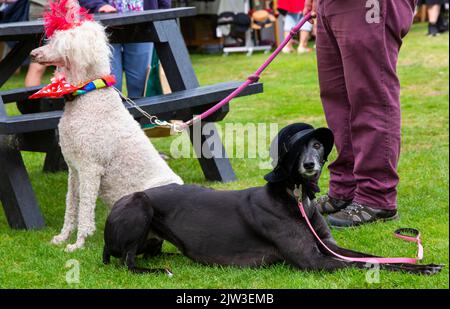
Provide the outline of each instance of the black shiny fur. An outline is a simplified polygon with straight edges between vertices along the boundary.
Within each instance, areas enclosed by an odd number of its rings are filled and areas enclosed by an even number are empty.
[[[109,263],[111,256],[122,258],[130,270],[137,273],[148,272],[169,272],[164,269],[148,269],[138,268],[135,263],[135,255],[144,254],[150,256],[158,254],[161,250],[162,240],[166,240],[174,244],[183,254],[196,261],[208,265],[229,265],[243,267],[259,267],[276,263],[284,262],[302,270],[321,270],[332,271],[348,267],[364,268],[366,264],[343,261],[330,255],[316,240],[301,216],[297,202],[292,194],[295,185],[300,185],[302,189],[303,203],[314,228],[324,242],[338,254],[354,257],[370,256],[337,246],[325,221],[308,197],[309,183],[317,181],[324,163],[322,159],[323,151],[315,139],[303,146],[297,158],[298,162],[290,181],[237,191],[219,191],[192,185],[178,185],[174,184],[151,189],[124,197],[115,204],[107,220],[105,228],[105,244],[103,258],[105,263]],[[404,271],[419,274],[433,274],[439,272],[443,266],[435,265],[403,265],[381,265],[382,268],[394,271]],[[320,165],[316,173],[311,173],[312,169],[317,167],[316,162]],[[155,241],[154,236],[159,237],[161,241]]]

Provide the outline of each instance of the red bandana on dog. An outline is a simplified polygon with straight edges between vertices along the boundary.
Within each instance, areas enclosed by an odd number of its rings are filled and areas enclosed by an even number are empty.
[[[52,78],[50,84],[46,86],[36,93],[30,96],[29,99],[50,98],[58,98],[65,97],[70,100],[73,100],[73,98],[94,90],[100,89],[113,86],[116,82],[114,75],[109,75],[102,78],[89,81],[81,84],[77,86],[67,83],[64,77],[57,78],[57,77]]]

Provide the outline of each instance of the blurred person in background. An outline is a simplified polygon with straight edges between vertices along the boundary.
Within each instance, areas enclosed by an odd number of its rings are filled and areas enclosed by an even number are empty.
[[[20,22],[28,20],[29,8],[29,0],[0,0],[0,23]],[[10,42],[0,42],[0,60],[4,59],[3,58],[8,52],[11,49],[15,46],[16,42]],[[16,72],[17,73],[21,72],[19,67]]]
[[[28,87],[39,86],[42,82],[42,78],[46,70],[46,66],[37,63],[31,62],[29,65],[28,71],[25,78],[25,86]],[[42,17],[48,1],[46,0],[30,0],[29,17],[30,21],[36,20]]]
[[[443,32],[448,30],[448,23],[445,22],[441,15],[441,9],[443,5],[448,4],[448,0],[422,0],[422,4],[427,5],[429,25],[428,26],[428,35],[433,37],[438,35]]]
[[[128,96],[132,98],[142,97],[144,93],[146,77],[151,57],[153,53],[153,43],[129,43],[125,44],[112,44],[113,49],[112,72],[115,76],[117,81],[116,87],[122,91],[122,84],[123,72],[125,72],[127,83]],[[171,0],[83,0],[79,0],[80,5],[86,8],[92,13],[113,13],[117,12],[122,13],[137,11],[160,9],[166,9],[171,7]]]
[[[284,34],[286,38],[292,29],[298,24],[303,17],[303,12],[305,4],[305,0],[279,0],[278,5],[278,10],[285,16],[284,21]],[[308,21],[301,29],[300,34],[300,38],[299,45],[297,51],[300,54],[310,52],[313,50],[308,47],[308,42],[310,38],[313,29],[313,25]],[[290,53],[294,52],[291,40],[286,46],[283,50],[284,53]]]

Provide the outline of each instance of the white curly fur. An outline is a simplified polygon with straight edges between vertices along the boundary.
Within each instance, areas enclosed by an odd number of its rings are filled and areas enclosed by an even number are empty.
[[[52,243],[59,244],[67,240],[73,230],[77,227],[77,239],[75,243],[66,247],[66,251],[73,251],[84,246],[85,239],[95,232],[95,207],[98,194],[110,207],[122,196],[153,187],[174,183],[182,184],[181,178],[175,174],[161,157],[141,129],[139,125],[125,108],[117,92],[111,88],[106,88],[87,93],[66,104],[64,112],[59,124],[60,145],[65,159],[69,167],[69,174],[64,223],[61,233],[53,238]],[[104,28],[96,22],[85,22],[80,26],[69,30],[56,32],[48,44],[33,51],[31,56],[39,63],[57,65],[70,83],[76,84],[110,74],[110,60],[111,54]]]

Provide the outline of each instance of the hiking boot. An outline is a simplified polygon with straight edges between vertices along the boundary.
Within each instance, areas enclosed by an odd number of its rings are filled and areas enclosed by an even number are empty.
[[[319,197],[316,201],[316,206],[321,214],[330,214],[335,213],[343,209],[351,203],[351,200],[345,200],[333,198],[326,194],[326,195]]]
[[[327,220],[329,224],[333,227],[340,228],[349,227],[353,227],[368,223],[379,221],[388,221],[398,219],[397,210],[393,210],[377,209],[357,203],[358,202],[353,202],[343,209],[336,213],[328,216]]]

